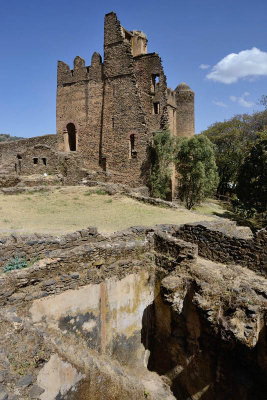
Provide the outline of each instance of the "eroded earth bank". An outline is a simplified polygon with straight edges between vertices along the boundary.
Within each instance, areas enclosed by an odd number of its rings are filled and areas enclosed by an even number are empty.
[[[0,362],[0,399],[81,400],[145,399],[214,400],[258,400],[266,398],[266,332],[265,328],[267,287],[264,265],[266,230],[253,235],[248,230],[212,222],[179,226],[168,225],[151,228],[138,227],[106,236],[100,235],[94,227],[58,238],[48,236],[12,237],[0,241],[0,262],[3,266],[16,250],[30,261],[38,259],[29,268],[0,275],[0,335],[1,339]]]

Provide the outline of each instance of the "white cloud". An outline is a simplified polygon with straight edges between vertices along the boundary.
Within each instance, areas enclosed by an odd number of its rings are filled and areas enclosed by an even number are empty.
[[[210,65],[206,64],[202,64],[198,67],[203,70],[210,68]]]
[[[230,96],[230,100],[234,102],[236,102],[240,105],[247,108],[251,107],[256,103],[245,100],[247,99],[244,98],[250,95],[248,94],[250,93],[246,92],[241,96],[240,97],[234,96]]]
[[[227,108],[228,106],[224,103],[220,101],[214,100],[213,99],[213,104],[214,104],[221,107]]]
[[[211,80],[221,82],[226,84],[230,84],[236,82],[241,78],[254,78],[257,76],[267,76],[267,52],[263,52],[255,47],[254,48],[247,50],[242,51],[237,54],[233,53],[229,54],[216,64],[212,69],[212,70],[206,77]]]

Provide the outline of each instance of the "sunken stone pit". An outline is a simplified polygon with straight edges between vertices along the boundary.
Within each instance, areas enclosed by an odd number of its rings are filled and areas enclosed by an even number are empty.
[[[0,363],[0,399],[81,400],[149,399],[210,400],[244,399],[263,400],[266,392],[266,360],[265,319],[267,290],[264,266],[266,230],[254,236],[250,232],[230,226],[223,231],[216,223],[178,226],[136,227],[107,236],[100,235],[94,227],[61,237],[11,237],[0,241],[0,256],[2,266],[16,248],[29,260],[38,255],[39,260],[27,269],[0,274],[0,334],[1,340]],[[218,242],[223,242],[220,259]]]

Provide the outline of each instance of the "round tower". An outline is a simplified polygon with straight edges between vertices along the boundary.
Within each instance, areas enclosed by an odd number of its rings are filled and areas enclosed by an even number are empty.
[[[194,109],[194,93],[187,84],[183,82],[177,86],[175,90],[176,106],[177,106],[176,111],[176,132],[177,136],[184,137],[192,137],[195,133]]]

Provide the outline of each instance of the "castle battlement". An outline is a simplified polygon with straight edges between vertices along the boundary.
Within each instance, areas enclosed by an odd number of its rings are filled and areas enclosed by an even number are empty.
[[[73,69],[70,69],[69,65],[62,61],[58,61],[57,74],[57,85],[60,86],[69,85],[85,81],[102,79],[102,67],[103,67],[101,55],[95,51],[91,58],[91,66],[85,66],[85,60],[79,56],[76,56],[73,63],[74,66]]]

